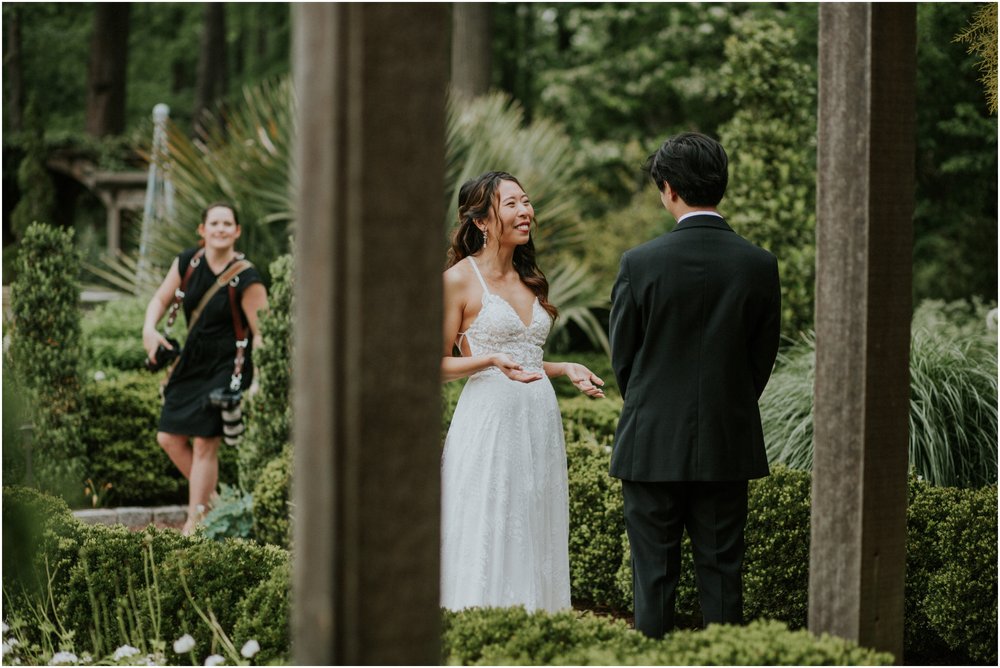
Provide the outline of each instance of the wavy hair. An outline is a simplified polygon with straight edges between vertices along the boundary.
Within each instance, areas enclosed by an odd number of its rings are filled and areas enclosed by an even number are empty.
[[[495,219],[499,221],[498,190],[501,181],[512,181],[523,189],[521,183],[510,173],[499,171],[492,171],[465,182],[459,190],[458,205],[458,224],[452,236],[451,246],[448,252],[448,267],[453,266],[466,257],[474,255],[485,247],[482,233],[475,224],[476,220],[487,219],[492,211]],[[554,319],[558,317],[558,309],[548,301],[549,285],[544,274],[537,265],[533,239],[529,234],[529,240],[515,248],[512,263],[522,282],[532,290],[544,310]]]

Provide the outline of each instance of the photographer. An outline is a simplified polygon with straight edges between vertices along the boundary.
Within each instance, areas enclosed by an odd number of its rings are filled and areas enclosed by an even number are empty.
[[[180,252],[147,307],[142,338],[150,369],[171,367],[163,393],[164,401],[156,440],[189,482],[188,516],[182,532],[189,536],[204,514],[216,489],[218,478],[218,449],[224,433],[228,442],[236,442],[242,429],[239,399],[253,377],[251,350],[261,346],[257,312],[267,309],[267,294],[258,272],[234,248],[242,232],[233,206],[215,202],[204,209],[198,231],[202,239],[201,246]],[[157,330],[157,325],[176,298],[181,298],[175,308],[182,305],[190,329],[182,350]],[[168,317],[168,328],[176,313]]]

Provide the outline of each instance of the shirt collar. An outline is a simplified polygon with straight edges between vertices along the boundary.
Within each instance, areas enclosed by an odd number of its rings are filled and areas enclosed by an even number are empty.
[[[685,220],[691,217],[698,216],[714,216],[724,220],[724,217],[720,214],[718,212],[705,210],[695,210],[697,211],[692,211],[683,215],[677,220],[677,224],[681,223]]]

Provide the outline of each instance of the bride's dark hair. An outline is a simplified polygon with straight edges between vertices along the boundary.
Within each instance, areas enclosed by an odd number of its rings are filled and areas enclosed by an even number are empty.
[[[448,267],[453,266],[466,257],[474,255],[484,248],[483,234],[475,224],[476,220],[487,219],[491,210],[496,220],[500,220],[497,193],[501,181],[512,181],[523,189],[519,181],[507,172],[491,171],[464,183],[460,188],[458,200],[458,224],[453,234],[448,256]],[[533,238],[529,234],[529,241],[514,248],[513,265],[523,282],[534,292],[540,304],[553,319],[558,316],[558,309],[548,301],[549,284],[544,274],[537,266]]]

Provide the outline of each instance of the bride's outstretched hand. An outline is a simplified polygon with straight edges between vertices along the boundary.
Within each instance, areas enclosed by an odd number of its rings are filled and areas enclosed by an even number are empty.
[[[582,393],[595,398],[603,398],[605,395],[602,388],[604,381],[597,376],[582,364],[567,362],[565,366],[565,374],[571,381]]]
[[[539,380],[544,376],[540,373],[532,373],[524,371],[522,366],[513,361],[510,357],[502,353],[497,353],[493,359],[493,365],[500,369],[506,376],[512,380],[525,383],[529,383]]]

